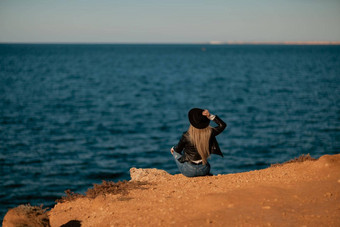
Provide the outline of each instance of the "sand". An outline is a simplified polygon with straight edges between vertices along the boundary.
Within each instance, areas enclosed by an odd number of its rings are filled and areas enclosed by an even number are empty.
[[[187,178],[180,174],[171,175],[162,170],[152,169],[130,169],[132,181],[121,183],[109,192],[108,188],[112,188],[114,184],[107,183],[103,186],[98,185],[88,193],[88,196],[82,196],[61,201],[47,213],[51,226],[124,226],[340,226],[340,154],[335,155],[325,155],[314,161],[295,162],[260,170],[241,173],[191,178]],[[3,226],[13,226],[10,221],[14,219],[8,212],[4,219]]]

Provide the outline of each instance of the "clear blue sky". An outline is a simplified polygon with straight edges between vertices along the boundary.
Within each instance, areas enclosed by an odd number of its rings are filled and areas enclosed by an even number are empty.
[[[0,0],[0,42],[84,42],[141,43],[185,43],[215,41],[340,41],[340,0],[208,0],[204,1],[196,0],[124,0],[120,1],[108,0]]]

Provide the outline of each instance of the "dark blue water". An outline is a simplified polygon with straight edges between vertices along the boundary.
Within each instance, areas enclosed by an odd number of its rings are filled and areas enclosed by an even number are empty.
[[[163,169],[173,174],[178,172],[169,152],[170,147],[176,144],[181,134],[188,127],[187,112],[192,107],[208,108],[213,114],[217,114],[228,123],[228,129],[217,138],[225,157],[211,157],[213,174],[239,172],[264,168],[273,163],[286,161],[298,156],[309,153],[316,158],[322,155],[340,153],[340,46],[221,45],[217,46],[209,45],[12,45],[2,44],[0,48],[0,187],[1,218],[9,208],[25,203],[52,206],[55,200],[63,195],[66,189],[82,193],[94,183],[99,183],[103,180],[128,180],[130,167]]]

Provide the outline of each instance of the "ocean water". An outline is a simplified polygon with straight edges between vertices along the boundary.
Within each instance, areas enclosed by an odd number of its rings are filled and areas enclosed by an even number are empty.
[[[218,115],[228,124],[227,130],[217,137],[225,157],[211,156],[212,174],[225,174],[267,168],[271,163],[283,162],[307,153],[316,158],[322,155],[340,153],[340,46],[254,45],[56,45],[0,44],[0,215],[2,219],[7,209],[22,204],[53,206],[55,200],[61,197],[67,189],[82,193],[94,184],[106,180],[114,181],[129,180],[130,167],[163,169],[172,174],[179,173],[169,151],[188,127],[187,112],[192,107],[206,108]]]

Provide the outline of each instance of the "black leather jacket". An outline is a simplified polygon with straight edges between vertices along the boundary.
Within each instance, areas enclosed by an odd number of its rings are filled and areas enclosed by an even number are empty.
[[[178,144],[174,147],[174,151],[178,153],[182,154],[183,149],[184,151],[183,156],[177,160],[182,163],[184,162],[197,161],[202,159],[194,145],[191,143],[187,135],[187,132],[184,132]],[[219,134],[226,128],[227,124],[223,121],[216,115],[213,121],[219,126],[212,128],[212,133],[209,142],[209,146],[210,154],[215,154],[223,156],[217,141],[215,137]]]

